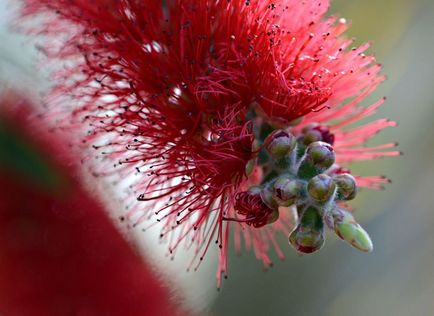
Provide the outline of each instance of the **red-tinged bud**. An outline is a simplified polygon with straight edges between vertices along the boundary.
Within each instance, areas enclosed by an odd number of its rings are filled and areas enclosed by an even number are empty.
[[[307,188],[308,194],[311,198],[317,202],[321,203],[325,203],[329,201],[332,197],[336,189],[336,185],[331,177],[325,174],[321,174],[314,177],[308,182]]]
[[[340,200],[350,200],[354,199],[357,193],[357,184],[355,179],[351,174],[345,173],[344,174],[340,174],[333,177],[333,181],[336,183],[337,187],[337,198]]]
[[[298,175],[303,178],[309,178],[318,174],[324,172],[328,169],[334,164],[336,159],[335,154],[333,147],[329,144],[324,142],[317,141],[312,143],[307,147],[304,159],[300,165],[298,172]]]
[[[274,188],[274,200],[281,206],[288,206],[293,205],[296,201],[301,195],[303,190],[303,182],[297,179],[292,179],[286,176],[282,176],[276,180],[273,186]]]
[[[273,209],[277,209],[278,208],[278,204],[274,198],[273,192],[274,194],[273,186],[269,184],[262,186],[260,193],[262,200],[269,208]]]
[[[315,142],[310,144],[307,148],[306,153],[307,159],[311,164],[317,168],[322,170],[326,170],[332,166],[335,162],[335,153],[333,148],[330,144],[323,142]]]
[[[276,130],[268,136],[265,140],[264,144],[265,148],[270,154],[273,158],[280,159],[286,156],[295,148],[296,142],[296,138],[290,133],[284,130]]]
[[[303,144],[307,146],[312,143],[318,141],[326,142],[327,143],[331,145],[335,144],[334,143],[335,138],[334,134],[331,133],[329,128],[327,126],[316,124],[318,123],[312,123],[305,126],[302,130],[302,140]]]
[[[319,212],[315,207],[311,206],[306,209],[302,215],[299,225],[290,233],[289,238],[289,243],[299,252],[309,254],[318,251],[324,244],[325,239],[324,236],[324,226],[323,221]]]

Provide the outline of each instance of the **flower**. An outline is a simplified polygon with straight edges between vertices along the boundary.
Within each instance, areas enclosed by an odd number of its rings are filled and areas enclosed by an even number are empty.
[[[94,191],[86,187],[87,182],[81,174],[77,157],[68,145],[68,141],[60,134],[48,133],[48,127],[34,116],[34,104],[16,92],[5,92],[0,95],[0,149],[2,153],[2,163],[0,167],[0,252],[1,256],[0,275],[0,304],[2,312],[11,315],[63,315],[71,313],[93,315],[136,315],[140,314],[165,315],[190,315],[173,301],[173,295],[164,282],[144,258],[139,255],[125,239],[108,216],[106,208]]]
[[[360,127],[346,128],[351,124],[374,113],[383,100],[366,107],[360,104],[384,79],[373,57],[364,55],[369,45],[350,49],[351,41],[341,34],[348,28],[344,19],[324,18],[330,2],[323,0],[240,1],[176,0],[169,1],[99,0],[91,5],[81,0],[63,1],[25,0],[24,16],[45,13],[46,21],[41,30],[48,38],[43,50],[50,60],[68,62],[54,77],[58,84],[51,94],[48,113],[62,126],[68,125],[72,131],[87,123],[90,131],[81,137],[84,143],[91,143],[98,152],[96,167],[99,173],[124,180],[137,173],[132,189],[138,200],[146,203],[128,202],[128,219],[134,226],[154,217],[163,223],[161,238],[168,241],[172,256],[182,242],[195,249],[192,265],[197,267],[214,239],[219,248],[218,286],[222,275],[227,273],[227,250],[232,230],[237,249],[242,236],[266,267],[272,265],[267,252],[273,247],[282,259],[284,255],[275,238],[276,233],[288,234],[294,227],[293,213],[283,204],[279,210],[279,220],[266,226],[275,194],[273,186],[278,177],[285,176],[296,180],[300,189],[295,201],[301,225],[313,218],[328,222],[333,230],[332,213],[341,205],[338,185],[321,203],[306,195],[307,183],[316,176],[329,179],[344,171],[342,164],[355,160],[397,155],[393,144],[367,148],[360,147],[381,129],[396,124],[385,119],[375,121]],[[355,177],[359,186],[378,188],[387,180],[381,177]],[[257,194],[247,193],[252,186],[260,186],[262,203]],[[324,166],[317,158],[323,152],[330,153]],[[289,140],[269,138],[284,133]],[[297,248],[317,250],[321,244]],[[299,227],[304,234],[318,229]],[[270,146],[276,149],[275,154],[266,149]],[[311,215],[303,221],[307,209]]]

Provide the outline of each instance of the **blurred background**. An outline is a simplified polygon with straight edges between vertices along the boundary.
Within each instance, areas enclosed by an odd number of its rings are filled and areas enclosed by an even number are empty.
[[[171,263],[164,255],[164,245],[152,250],[152,241],[140,234],[135,239],[147,239],[143,242],[145,251],[153,251],[154,257],[168,276],[176,280],[190,305],[201,314],[222,315],[434,315],[434,91],[434,0],[334,0],[330,12],[353,22],[347,35],[356,38],[356,42],[373,41],[372,51],[384,66],[388,79],[366,103],[385,95],[389,98],[376,117],[387,117],[398,122],[400,126],[385,130],[374,139],[371,144],[398,141],[404,156],[351,165],[352,170],[367,175],[385,174],[394,181],[383,192],[363,190],[353,204],[357,211],[356,216],[372,237],[375,247],[372,254],[360,253],[334,238],[328,238],[324,249],[314,256],[297,256],[289,246],[285,248],[287,258],[283,263],[274,257],[275,265],[269,272],[263,272],[261,265],[250,252],[237,256],[231,251],[229,276],[219,293],[215,288],[215,259],[210,254],[198,273],[185,273],[183,256]],[[43,69],[37,69],[35,65],[36,49],[26,43],[27,39],[8,30],[5,26],[12,17],[13,6],[6,4],[6,0],[0,0],[0,81],[9,86],[23,87],[23,82],[41,92],[48,86]],[[5,141],[0,139],[0,153],[4,151]],[[5,155],[0,154],[0,163],[7,163]]]

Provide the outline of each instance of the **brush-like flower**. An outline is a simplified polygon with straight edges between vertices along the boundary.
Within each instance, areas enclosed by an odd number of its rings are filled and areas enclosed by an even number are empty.
[[[214,239],[220,248],[217,280],[227,271],[227,249],[232,229],[237,249],[242,236],[266,267],[272,265],[267,253],[273,247],[281,258],[285,256],[274,238],[281,231],[287,236],[293,225],[287,199],[278,211],[277,204],[282,201],[282,189],[292,199],[300,217],[297,230],[304,236],[289,238],[296,249],[319,249],[321,244],[308,245],[309,240],[323,241],[323,220],[334,230],[333,213],[349,193],[339,186],[343,179],[337,176],[346,171],[341,164],[356,160],[398,155],[398,151],[386,151],[395,144],[366,148],[361,146],[381,129],[396,124],[385,119],[354,128],[346,128],[351,124],[374,113],[383,100],[366,107],[359,104],[385,79],[379,75],[380,67],[372,56],[363,55],[370,45],[350,49],[351,41],[342,35],[347,26],[343,19],[323,17],[330,4],[325,0],[240,1],[178,0],[163,1],[99,0],[92,3],[82,0],[26,0],[24,15],[44,13],[46,20],[42,32],[48,37],[42,51],[53,61],[66,61],[65,68],[54,75],[58,84],[51,95],[47,112],[61,123],[76,127],[88,123],[89,133],[82,137],[83,142],[92,144],[104,158],[98,160],[100,174],[114,174],[121,179],[137,173],[133,187],[139,200],[149,202],[129,204],[128,219],[135,224],[154,217],[163,222],[162,239],[168,240],[170,252],[174,253],[183,240],[195,251],[193,263],[200,262]],[[386,180],[381,177],[356,177],[358,186],[377,188]],[[286,188],[281,177],[287,177],[293,183]],[[259,186],[260,193],[250,190],[251,186]],[[314,239],[309,233],[322,237]],[[303,245],[296,245],[302,239]]]

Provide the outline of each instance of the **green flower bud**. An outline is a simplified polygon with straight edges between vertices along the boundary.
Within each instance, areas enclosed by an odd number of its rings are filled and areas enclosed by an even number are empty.
[[[270,154],[273,158],[280,159],[286,156],[295,148],[296,142],[296,138],[290,133],[284,130],[277,130],[266,137],[264,144],[265,148]]]
[[[320,125],[317,123],[310,123],[308,124],[302,128],[301,133],[304,134],[318,126]]]
[[[317,168],[324,171],[331,167],[335,162],[335,153],[333,148],[330,144],[320,141],[311,143],[306,150],[306,157],[311,164]]]
[[[262,200],[269,208],[274,209],[278,209],[278,205],[274,198],[273,193],[273,189],[272,185],[268,184],[261,189],[260,194]]]
[[[303,142],[306,146],[314,142],[321,141],[322,141],[322,133],[317,130],[312,129],[312,130],[307,131],[303,136]]]
[[[299,224],[290,234],[288,239],[291,246],[295,248],[298,252],[305,253],[312,253],[319,250],[324,244],[325,239],[324,236],[324,225],[321,216],[316,208],[310,205],[304,212],[301,219]]]
[[[302,130],[302,137],[301,137],[303,144],[307,146],[311,143],[318,141],[320,141],[325,142],[331,145],[333,145],[335,137],[327,126],[318,124],[316,123],[312,123],[305,126]]]
[[[327,143],[318,141],[310,144],[306,149],[305,156],[300,166],[298,171],[298,175],[303,178],[309,178],[318,174],[324,172],[332,166],[335,162],[335,153],[332,146]]]
[[[336,188],[336,185],[331,177],[325,174],[321,174],[316,176],[309,180],[307,187],[307,191],[309,196],[315,201],[321,203],[325,203],[330,200],[333,195]]]
[[[274,188],[274,200],[281,206],[285,206],[285,207],[293,205],[301,194],[303,189],[303,184],[300,180],[288,178],[287,176],[282,176],[276,180],[273,186]]]
[[[347,173],[343,173],[345,174],[340,174],[336,175],[333,179],[337,186],[337,196],[339,200],[350,200],[354,199],[357,193],[357,186],[355,178],[351,175]]]
[[[371,252],[373,249],[373,244],[368,234],[355,220],[352,214],[344,210],[340,209],[335,209],[332,214],[334,222],[334,229],[336,233],[340,238],[348,243],[352,246],[362,251],[367,252]]]

